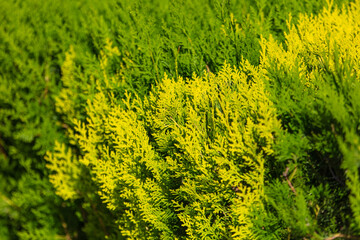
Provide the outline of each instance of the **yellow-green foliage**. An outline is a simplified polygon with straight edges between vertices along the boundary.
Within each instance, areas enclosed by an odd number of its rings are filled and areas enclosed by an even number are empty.
[[[82,115],[88,98],[92,98],[96,91],[97,84],[98,84],[100,80],[104,88],[108,89],[117,88],[123,85],[122,81],[119,81],[118,75],[111,72],[111,65],[113,59],[119,56],[119,49],[107,38],[103,47],[100,51],[99,61],[91,73],[86,75],[79,70],[76,62],[77,56],[74,47],[70,46],[69,50],[65,55],[65,60],[62,65],[61,70],[62,73],[61,82],[62,87],[60,92],[55,99],[56,112],[62,115],[64,122],[68,125],[73,125],[72,121],[74,118],[78,119],[82,119]],[[109,78],[112,78],[110,80],[112,85],[110,86]],[[71,132],[72,128],[66,130]],[[112,74],[108,78],[108,76],[110,72]]]
[[[316,75],[324,71],[327,63],[329,64],[330,71],[335,71],[335,67],[334,54],[337,54],[338,64],[343,65],[345,61],[350,60],[353,67],[354,73],[358,75],[360,70],[360,36],[359,32],[360,26],[360,3],[357,1],[348,7],[343,7],[341,11],[336,7],[332,10],[332,3],[319,14],[315,16],[311,15],[300,15],[297,25],[291,25],[291,17],[288,22],[289,32],[285,34],[286,40],[286,48],[284,48],[271,37],[267,40],[262,38],[262,53],[261,62],[262,66],[266,68],[273,63],[277,63],[279,68],[287,70],[291,70],[294,65],[299,66],[300,75],[309,87],[310,82],[315,81]]]
[[[73,168],[80,163],[89,169],[94,180],[99,186],[99,194],[110,210],[117,214],[117,222],[122,235],[134,239],[170,239],[185,237],[191,239],[221,239],[226,238],[243,239],[256,238],[252,222],[256,217],[253,212],[263,212],[265,157],[273,154],[274,129],[280,129],[280,123],[276,118],[275,109],[269,100],[257,69],[244,60],[240,68],[233,68],[226,64],[217,75],[210,73],[200,77],[194,75],[192,79],[171,79],[166,75],[160,84],[154,87],[149,97],[142,100],[129,94],[120,103],[108,87],[99,87],[112,85],[117,79],[105,77],[102,83],[98,82],[98,92],[87,103],[87,117],[85,122],[74,120],[76,133],[74,139],[79,145],[83,156],[75,163],[68,154],[72,152],[61,151],[62,146],[57,147],[59,154],[51,155],[49,168],[55,171],[51,178],[61,196],[70,198],[74,195],[71,186],[65,180],[63,173]],[[69,169],[62,169],[63,163],[69,164]]]
[[[262,51],[259,67],[254,67],[246,60],[241,60],[238,68],[225,64],[217,75],[205,70],[202,76],[193,75],[191,79],[164,77],[158,84],[154,85],[150,94],[142,98],[126,92],[124,99],[121,90],[124,85],[124,78],[119,74],[112,71],[110,62],[119,55],[119,50],[109,41],[100,53],[99,68],[89,77],[91,84],[72,84],[76,67],[74,50],[70,49],[63,67],[63,88],[57,100],[57,111],[63,114],[68,124],[68,139],[73,149],[65,150],[64,144],[56,144],[54,153],[47,153],[48,167],[52,172],[50,178],[60,196],[68,200],[88,195],[85,180],[98,187],[96,193],[115,217],[113,224],[117,225],[123,238],[135,239],[256,239],[286,236],[290,238],[310,237],[316,239],[339,230],[333,219],[338,210],[331,211],[331,207],[348,196],[343,192],[327,206],[325,198],[330,194],[323,177],[309,174],[308,166],[330,156],[329,162],[339,169],[338,156],[341,150],[342,166],[346,171],[351,207],[355,221],[345,220],[354,225],[360,223],[360,207],[358,166],[359,142],[357,126],[360,114],[359,93],[360,89],[358,52],[359,26],[356,20],[359,16],[359,0],[347,8],[331,10],[331,4],[318,16],[301,16],[297,25],[292,25],[288,20],[289,32],[285,34],[286,42],[284,47],[271,37],[261,40]],[[265,195],[265,166],[271,167],[272,174],[278,176],[288,169],[289,177],[285,174],[282,181],[271,182]],[[337,23],[345,17],[351,22],[350,26]],[[274,231],[270,220],[274,215],[277,226]],[[320,181],[319,186],[313,186],[312,179]],[[288,131],[283,131],[279,118],[283,119],[283,125]],[[309,157],[316,154],[321,155],[319,159]],[[91,174],[84,177],[84,168]],[[82,110],[70,110],[69,105]],[[338,187],[332,194],[342,191]]]
[[[79,83],[75,79],[74,74],[76,66],[74,61],[75,59],[75,53],[72,45],[69,50],[66,54],[65,60],[63,64],[61,69],[62,73],[61,82],[62,80],[63,87],[59,95],[56,99],[56,111],[63,114],[68,116],[70,118],[75,118],[75,110],[74,106],[75,102],[72,98],[76,98],[76,93],[71,89],[75,88],[74,84]]]
[[[305,165],[313,164],[320,177],[325,168],[325,173],[320,182],[328,184],[324,179],[335,179],[339,182],[346,175],[347,185],[351,192],[349,196],[353,217],[345,216],[356,230],[360,224],[360,188],[359,169],[360,163],[359,156],[360,150],[359,146],[360,92],[360,1],[357,0],[341,10],[335,7],[329,1],[329,6],[316,16],[301,15],[297,25],[291,25],[291,18],[288,23],[289,31],[286,35],[286,44],[283,46],[272,38],[262,40],[262,54],[260,68],[265,77],[265,81],[272,90],[272,99],[283,118],[287,118],[288,126],[293,132],[297,132],[309,141],[312,157],[309,162],[304,158],[294,155],[294,159],[288,159],[292,166],[301,163],[301,171],[309,171]],[[344,190],[344,186],[334,186],[332,190],[337,193]],[[321,179],[314,174],[306,180],[308,185],[313,184],[310,179]],[[340,194],[333,200],[341,202],[346,194]],[[331,229],[339,229],[333,222],[330,226]],[[333,169],[339,169],[341,165],[345,173],[338,170],[334,173]],[[304,208],[313,206],[310,200]],[[295,189],[300,183],[295,181]],[[341,207],[349,206],[343,202]],[[318,210],[313,218],[317,219]]]
[[[354,206],[359,198],[356,171],[359,140],[358,119],[359,89],[349,78],[341,83],[344,72],[353,78],[359,71],[359,53],[353,42],[358,42],[358,2],[354,3],[351,12],[327,11],[316,17],[301,17],[298,28],[302,38],[300,43],[293,26],[289,27],[293,49],[282,50],[275,41],[270,40],[268,49],[283,53],[285,58],[268,60],[265,74],[278,80],[282,89],[299,89],[297,93],[287,94],[285,90],[274,94],[270,87],[267,94],[276,107],[284,128],[292,127],[287,133],[280,132],[276,138],[276,146],[272,148],[271,124],[262,123],[262,110],[244,99],[262,102],[267,100],[246,95],[237,96],[235,84],[228,88],[213,83],[225,61],[237,67],[241,78],[247,73],[245,88],[255,89],[262,84],[263,64],[260,74],[245,62],[243,58],[256,65],[260,62],[260,36],[267,38],[271,34],[284,45],[287,16],[292,13],[291,23],[298,23],[300,12],[318,14],[327,0],[180,0],[133,0],[76,1],[11,0],[1,1],[0,18],[0,237],[6,239],[87,239],[120,238],[118,225],[125,237],[144,238],[222,238],[258,236],[262,239],[287,232],[288,227],[271,219],[274,208],[264,213],[263,205],[257,202],[251,210],[248,204],[260,201],[262,194],[263,163],[266,158],[266,183],[277,177],[288,167],[297,190],[304,185],[304,195],[294,208],[288,197],[289,185],[284,181],[276,185],[283,193],[279,199],[289,200],[287,205],[276,204],[302,229],[316,229],[307,225],[310,213],[296,206],[310,204],[321,226],[337,226],[327,231],[348,233],[349,221],[341,220],[343,215],[350,216],[350,203],[338,204],[348,197],[344,169],[351,169],[347,172]],[[318,174],[329,170],[325,163],[329,162],[340,187],[329,197],[335,204],[314,202],[307,193],[316,175],[316,185],[326,183],[325,179],[334,176]],[[155,109],[166,104],[182,112],[174,126],[166,111]],[[299,68],[302,75],[301,81],[286,81],[290,72],[282,70],[288,64],[293,64],[291,76],[297,78]],[[123,103],[125,89],[141,99],[130,97]],[[355,0],[335,0],[333,5],[347,4]],[[193,74],[200,76],[205,85],[196,77],[192,80],[178,80],[179,76],[192,79]],[[275,71],[273,63],[281,60],[284,66]],[[175,85],[183,95],[168,92]],[[148,98],[149,91],[156,82],[161,84],[154,87],[152,98]],[[165,72],[168,76],[166,88],[161,80]],[[178,96],[178,100],[167,98],[165,92]],[[292,238],[301,239],[307,234],[295,236],[292,228]],[[318,156],[316,151],[323,147],[327,149]],[[327,84],[333,77],[337,86]],[[317,114],[319,109],[326,110],[326,114]],[[324,49],[334,54],[323,55]],[[298,179],[305,179],[306,184],[299,183]],[[120,164],[114,158],[125,159]],[[204,76],[207,71],[216,75]],[[337,217],[327,221],[329,215]],[[238,106],[241,99],[245,105]],[[117,224],[112,220],[117,215]],[[343,168],[338,164],[344,160]]]
[[[272,153],[271,146],[273,140],[272,131],[278,127],[279,123],[275,118],[274,110],[266,95],[262,81],[258,81],[257,71],[244,61],[241,69],[233,69],[226,64],[217,76],[210,74],[202,78],[194,76],[192,80],[184,80],[180,78],[176,81],[165,77],[157,92],[152,94],[147,104],[151,111],[147,113],[147,119],[151,119],[150,126],[160,152],[168,158],[173,174],[183,182],[175,192],[181,199],[174,202],[179,210],[178,216],[187,228],[188,237],[193,239],[210,237],[209,239],[221,238],[220,236],[230,237],[227,232],[228,226],[232,230],[234,238],[247,239],[253,236],[251,220],[251,209],[262,207],[264,168],[264,156]],[[181,202],[190,202],[186,206]]]
[[[77,75],[75,62],[76,56],[74,49],[70,47],[62,67],[62,88],[59,94],[56,98],[56,111],[63,115],[63,120],[65,124],[66,131],[69,143],[74,147],[77,145],[77,139],[74,134],[75,126],[84,118],[81,114],[81,109],[83,108],[87,98],[91,98],[99,99],[100,93],[96,94],[95,85],[99,86],[102,85],[106,91],[119,85],[118,80],[116,75],[108,78],[108,65],[111,58],[119,54],[117,47],[113,47],[111,41],[107,40],[103,50],[100,54],[99,65],[99,69],[100,74],[95,72],[89,78],[89,82],[81,82],[86,78]],[[73,185],[76,184],[76,179],[80,173],[80,168],[79,161],[73,154],[70,147],[67,151],[64,143],[55,142],[54,152],[48,152],[46,159],[48,163],[47,167],[52,171],[50,178],[57,190],[57,194],[61,196],[65,199],[76,198],[76,191],[80,191]],[[88,160],[87,156],[79,160],[87,166],[89,159]],[[99,80],[94,81],[95,76],[99,77]],[[89,153],[96,153],[94,149]],[[95,112],[100,109],[91,109]]]
[[[71,150],[66,151],[64,144],[60,144],[59,142],[55,142],[55,149],[53,153],[49,153],[45,160],[49,161],[47,167],[52,173],[50,176],[50,181],[54,186],[56,190],[56,194],[60,195],[65,200],[74,198],[77,194],[77,183],[80,172],[79,164],[76,158],[73,154]]]

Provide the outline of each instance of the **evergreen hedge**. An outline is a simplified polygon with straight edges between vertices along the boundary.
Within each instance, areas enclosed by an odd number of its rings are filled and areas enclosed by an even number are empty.
[[[5,239],[333,239],[359,238],[360,230],[359,130],[360,116],[359,38],[360,1],[245,1],[241,0],[181,1],[73,1],[1,1],[0,14],[0,168],[0,235]]]

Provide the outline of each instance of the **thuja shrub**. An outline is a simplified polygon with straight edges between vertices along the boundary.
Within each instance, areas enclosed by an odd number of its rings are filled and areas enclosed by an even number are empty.
[[[325,1],[233,1],[218,0],[210,1],[112,1],[60,1],[27,0],[1,2],[0,15],[0,139],[0,235],[5,238],[46,239],[66,236],[81,238],[84,233],[95,238],[111,235],[113,219],[94,191],[97,186],[91,183],[80,190],[59,189],[55,179],[50,178],[62,199],[56,196],[49,180],[43,157],[45,152],[53,148],[55,139],[73,149],[69,156],[77,155],[79,151],[77,144],[73,137],[74,131],[73,117],[85,122],[87,98],[92,99],[97,92],[98,82],[114,76],[118,81],[113,86],[107,86],[108,91],[113,91],[116,98],[121,100],[126,90],[143,98],[156,82],[160,82],[165,71],[170,78],[191,77],[193,73],[203,77],[205,70],[217,73],[222,67],[225,60],[232,65],[240,65],[243,57],[257,66],[260,59],[260,45],[258,41],[260,35],[266,37],[270,34],[282,42],[284,38],[285,20],[290,12],[295,23],[299,12],[318,13]],[[64,181],[72,184],[71,189],[77,188],[71,178],[80,172],[83,181],[92,178],[86,167],[79,170],[64,167]],[[114,51],[103,46],[115,46],[118,50],[108,57],[109,63],[105,63],[104,56]],[[77,161],[77,157],[66,157],[67,161]],[[57,148],[61,154],[68,148]],[[65,177],[68,172],[72,172],[69,178]],[[334,3],[349,3],[341,0]],[[99,232],[96,226],[102,226]],[[62,192],[71,193],[65,196]]]
[[[52,172],[50,178],[60,196],[71,201],[93,201],[100,196],[110,212],[101,209],[97,211],[97,221],[103,225],[103,236],[124,238],[260,238],[322,238],[341,231],[337,236],[355,233],[356,224],[351,217],[351,206],[347,204],[349,188],[344,188],[345,178],[340,167],[342,158],[337,138],[332,138],[332,126],[325,128],[316,105],[310,113],[318,116],[309,118],[308,106],[317,102],[315,93],[314,76],[322,76],[311,63],[312,53],[304,50],[307,58],[289,53],[291,46],[285,50],[272,37],[262,42],[263,48],[260,69],[253,67],[244,59],[240,63],[239,74],[246,78],[246,84],[260,84],[264,96],[263,81],[275,106],[266,98],[270,106],[268,110],[249,110],[241,116],[235,114],[246,106],[229,104],[228,125],[221,125],[223,108],[216,96],[238,99],[247,98],[254,102],[259,101],[247,95],[236,95],[241,91],[231,79],[227,86],[212,82],[213,76],[209,67],[197,77],[174,80],[168,77],[160,80],[149,96],[124,94],[124,79],[122,71],[115,74],[113,67],[122,52],[111,40],[101,50],[96,74],[87,78],[77,72],[76,51],[70,48],[63,66],[63,88],[56,100],[57,109],[67,123],[68,147],[62,143],[56,144],[55,153],[48,153],[48,167]],[[269,112],[275,122],[274,114],[281,119],[285,131],[281,130],[278,123],[270,124],[267,138],[252,130],[254,143],[247,142],[245,135],[241,137],[245,147],[252,146],[257,148],[243,155],[231,147],[236,136],[231,134],[234,123],[241,130],[240,118],[246,118],[244,126],[248,123],[262,124],[262,112]],[[301,17],[298,26],[305,23],[306,19],[321,18],[327,14],[335,14],[339,11],[331,5],[318,17]],[[232,78],[228,66],[214,78]],[[291,23],[286,37],[297,34]],[[277,139],[273,147],[266,147],[268,143]],[[76,80],[84,81],[84,84],[71,84]],[[356,183],[350,187],[356,195]],[[196,91],[188,89],[198,83]],[[236,157],[247,162],[241,165]],[[330,70],[337,64],[328,63]],[[248,133],[245,127],[239,134]],[[244,203],[251,202],[254,208]],[[257,160],[258,154],[264,158]],[[303,49],[296,45],[295,50]],[[205,104],[199,100],[204,97]]]
[[[89,169],[91,179],[98,188],[98,193],[115,217],[114,221],[119,228],[119,236],[137,239],[172,239],[176,238],[197,239],[221,239],[225,238],[242,239],[254,238],[259,227],[253,221],[260,213],[266,215],[263,204],[264,190],[265,159],[273,154],[273,148],[275,129],[280,129],[280,123],[276,116],[276,111],[272,103],[268,98],[262,81],[256,81],[250,76],[259,74],[247,61],[243,61],[241,68],[233,68],[226,64],[218,74],[208,73],[201,77],[195,75],[190,79],[172,79],[165,75],[163,79],[144,100],[129,94],[122,101],[116,98],[113,91],[100,87],[92,99],[89,99],[86,107],[87,117],[85,121],[74,120],[75,132],[72,136],[81,150],[81,155],[77,156],[70,149],[66,151],[61,143],[55,147],[56,154],[49,153],[48,161],[52,172],[51,178],[57,189],[59,195],[64,198],[77,199],[78,187],[83,186],[81,168]]]
[[[270,205],[277,213],[277,217],[288,230],[288,238],[297,239],[305,237],[313,239],[322,239],[328,237],[350,238],[359,234],[359,209],[360,204],[359,155],[360,85],[359,66],[359,34],[360,2],[356,1],[345,8],[332,8],[331,4],[317,16],[301,15],[297,24],[293,25],[290,18],[288,22],[289,31],[285,34],[287,43],[283,45],[272,38],[262,40],[262,52],[260,68],[264,75],[264,80],[283,126],[287,133],[279,136],[275,146],[276,160],[270,167],[269,177],[277,178],[266,190]]]

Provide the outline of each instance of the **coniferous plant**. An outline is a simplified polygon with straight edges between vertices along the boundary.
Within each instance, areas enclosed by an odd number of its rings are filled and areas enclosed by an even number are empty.
[[[205,232],[210,234],[227,232],[226,237],[231,237],[286,238],[354,237],[358,232],[359,221],[358,130],[358,35],[358,2],[340,1],[245,1],[241,0],[185,1],[84,1],[45,2],[41,0],[1,2],[0,15],[0,159],[0,235],[6,239],[105,238],[115,238],[135,234],[137,227],[142,231],[151,225],[151,236],[201,236],[194,219],[201,219],[201,226],[211,219]],[[151,149],[160,160],[164,155],[165,147],[170,147],[169,155],[174,161],[187,151],[177,146],[173,135],[161,134],[160,120],[151,115],[157,111],[151,106],[161,106],[159,87],[167,79],[176,82],[182,77],[186,87],[198,78],[210,83],[210,76],[223,76],[225,69],[232,76],[237,71],[256,84],[254,89],[261,85],[276,110],[277,119],[281,120],[282,130],[276,127],[273,134],[272,153],[265,154],[254,166],[263,162],[265,170],[244,169],[241,174],[252,176],[259,170],[259,175],[256,185],[250,178],[241,182],[242,186],[260,190],[249,196],[259,197],[261,190],[261,199],[251,211],[244,204],[243,209],[250,217],[243,223],[228,228],[233,216],[240,216],[236,209],[230,217],[213,208],[221,206],[227,209],[232,203],[226,201],[214,203],[208,212],[203,204],[199,210],[189,199],[198,196],[178,191],[161,195],[169,204],[149,202],[140,212],[149,209],[165,211],[164,225],[152,226],[158,213],[148,212],[122,228],[124,233],[117,228],[129,220],[119,219],[120,211],[113,195],[104,193],[103,183],[97,177],[100,171],[86,161],[85,155],[98,154],[98,149],[92,150],[91,154],[84,152],[84,143],[78,139],[81,123],[87,132],[89,121],[98,109],[88,110],[102,91],[108,105],[131,115],[131,111],[136,112],[136,124],[145,129]],[[195,93],[187,91],[182,101],[191,106]],[[266,145],[254,131],[257,149],[263,149]],[[202,125],[209,113],[193,114]],[[205,197],[213,197],[217,190],[202,189]],[[180,183],[170,177],[171,190],[180,188]],[[153,170],[137,170],[153,180]],[[123,101],[130,94],[129,103],[142,111],[127,107]],[[207,112],[210,103],[192,109]],[[147,185],[147,193],[156,192],[158,188]],[[129,195],[135,205],[140,193]],[[196,177],[192,177],[187,183],[203,183]],[[182,176],[189,176],[197,171],[187,169]],[[239,185],[230,187],[239,196]],[[191,128],[187,119],[183,120],[183,127]],[[237,70],[223,66],[225,60]],[[191,139],[202,139],[197,136],[183,135]],[[219,134],[225,134],[229,129],[219,129]],[[292,17],[291,24],[286,24],[290,12]],[[44,160],[44,154],[48,151],[48,161]],[[250,116],[256,126],[256,116]],[[345,8],[337,7],[344,2]],[[205,143],[197,140],[200,147]],[[235,169],[226,167],[225,172]],[[326,10],[320,10],[330,3]],[[109,105],[109,98],[115,101]],[[190,158],[184,154],[181,159]],[[259,42],[261,35],[265,41]]]

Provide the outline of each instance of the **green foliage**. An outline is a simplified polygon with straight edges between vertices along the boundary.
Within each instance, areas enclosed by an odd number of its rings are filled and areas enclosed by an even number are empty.
[[[262,203],[264,195],[264,158],[272,154],[273,132],[280,127],[280,122],[276,119],[275,110],[268,99],[262,82],[253,80],[244,73],[257,77],[258,71],[245,60],[240,69],[232,69],[228,64],[216,75],[210,74],[185,80],[180,78],[176,81],[165,76],[163,80],[144,101],[137,97],[133,99],[128,95],[120,105],[113,92],[101,87],[113,84],[110,82],[98,83],[98,90],[93,99],[88,101],[86,124],[75,119],[76,133],[73,137],[79,145],[83,156],[78,160],[91,171],[92,178],[99,187],[99,194],[110,210],[114,212],[122,236],[137,239],[158,239],[191,238],[221,239],[226,238],[243,239],[254,238],[256,234],[252,220],[256,218],[252,211],[264,211]],[[63,170],[72,172],[67,174],[70,178],[80,167],[76,161],[71,161],[70,151],[65,152],[62,145],[57,145],[55,153],[48,159],[54,172],[50,177],[62,198],[68,198],[74,195],[73,184],[82,187],[76,176],[67,182]]]
[[[6,239],[80,239],[127,238],[185,238],[249,238],[256,236],[260,239],[316,237],[324,237],[332,233],[357,234],[360,226],[359,165],[359,63],[358,34],[359,2],[351,3],[347,0],[329,1],[198,0],[75,1],[11,0],[0,2],[0,235]],[[290,180],[298,195],[293,194],[286,178]],[[288,167],[288,176],[279,178]],[[236,68],[223,67],[225,61]],[[239,82],[224,80],[230,76]],[[282,122],[282,130],[274,116]],[[337,7],[344,3],[344,11]],[[260,97],[258,91],[269,97]],[[113,159],[123,159],[119,164]]]
[[[359,65],[358,56],[359,48],[358,44],[359,38],[358,30],[360,26],[357,20],[360,16],[360,2],[356,1],[348,7],[344,7],[340,10],[335,7],[331,12],[331,6],[325,9],[317,16],[311,16],[301,15],[297,25],[292,25],[289,21],[289,32],[286,36],[286,46],[283,47],[272,38],[262,41],[262,53],[261,66],[266,76],[266,81],[279,115],[283,121],[283,125],[291,135],[280,137],[276,148],[278,155],[277,160],[272,168],[280,170],[272,173],[278,176],[283,174],[286,181],[282,184],[276,182],[269,188],[270,203],[278,213],[279,218],[284,221],[284,226],[290,229],[288,236],[292,238],[309,237],[316,239],[321,239],[334,232],[341,231],[345,233],[359,233],[359,156],[359,127],[360,112],[359,103]],[[286,184],[293,188],[292,200],[288,199],[282,199],[286,193]]]

